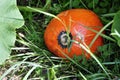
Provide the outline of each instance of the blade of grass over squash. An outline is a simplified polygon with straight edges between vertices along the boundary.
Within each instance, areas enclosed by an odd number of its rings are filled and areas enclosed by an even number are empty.
[[[113,41],[111,42],[116,42],[116,40],[112,38],[111,37],[106,35],[102,33],[99,34],[99,35],[108,40]],[[97,33],[99,32],[93,29],[88,27],[86,28],[96,33]],[[85,25],[85,27],[86,27],[86,26]]]
[[[92,57],[98,64],[103,70],[106,74],[108,76],[109,80],[111,80],[111,78],[105,68],[102,64],[96,57],[90,50],[89,47],[84,45],[77,41],[73,40],[72,40],[74,43],[79,44],[82,48],[83,49],[88,53],[91,55],[89,56],[93,56]]]
[[[70,45],[71,40],[70,39],[70,35],[69,37],[71,27],[72,21],[71,15],[69,18],[68,29],[66,30],[68,39],[68,45],[69,43],[68,48],[69,53],[72,45],[71,43]]]
[[[100,36],[102,36],[102,37],[107,39],[113,42],[116,42],[116,40],[112,38],[111,37],[106,35],[102,33],[100,33],[98,31],[91,28],[87,26],[85,26],[81,24],[78,24],[85,27],[87,28],[87,29],[92,31],[96,33],[99,33]],[[111,22],[111,24],[112,24],[112,23]]]
[[[102,34],[103,31],[113,23],[113,20],[111,21],[102,28],[97,34],[91,42],[89,46],[90,48],[99,36],[101,34]]]

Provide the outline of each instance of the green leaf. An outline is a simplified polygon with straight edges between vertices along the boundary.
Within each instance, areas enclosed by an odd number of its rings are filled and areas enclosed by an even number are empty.
[[[22,16],[19,11],[19,9],[18,9],[16,4],[16,0],[1,0],[0,3],[0,64],[2,64],[5,60],[9,58],[11,51],[11,47],[13,47],[16,39],[16,28],[20,28],[24,23],[23,17]]]
[[[112,31],[111,35],[116,39],[119,46],[120,46],[120,11],[118,11],[115,15],[113,20],[114,20],[112,27]]]

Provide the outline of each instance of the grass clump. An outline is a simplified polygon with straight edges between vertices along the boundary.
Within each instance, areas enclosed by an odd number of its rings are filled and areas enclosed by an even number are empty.
[[[0,78],[1,80],[5,78],[10,79],[15,78],[14,76],[20,77],[19,78],[18,80],[114,80],[118,80],[120,77],[120,54],[119,56],[120,51],[114,38],[110,35],[111,31],[112,21],[115,14],[120,8],[119,4],[120,2],[119,0],[112,1],[110,0],[102,0],[104,1],[96,0],[68,0],[70,1],[61,0],[17,0],[18,4],[18,6],[25,20],[25,24],[21,29],[17,30],[17,38],[15,46],[16,47],[12,49],[12,53],[10,59],[8,59],[5,63],[5,64],[0,66]],[[105,31],[105,35],[103,35],[99,31],[97,35],[101,35],[104,37],[104,45],[98,48],[98,49],[101,54],[101,55],[97,57],[93,55],[92,56],[94,57],[89,60],[85,60],[83,56],[79,56],[79,57],[76,56],[72,59],[68,57],[70,61],[66,61],[66,59],[63,59],[52,54],[45,46],[43,37],[46,26],[52,18],[57,16],[53,16],[64,10],[70,9],[73,8],[85,8],[90,9],[97,13],[100,17],[103,22],[104,26],[103,31]],[[90,50],[88,52],[91,54]]]

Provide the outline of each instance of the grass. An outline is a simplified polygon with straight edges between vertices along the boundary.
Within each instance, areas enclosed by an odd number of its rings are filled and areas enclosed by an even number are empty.
[[[113,0],[115,1],[107,0],[100,1],[98,0],[68,0],[70,1],[64,0],[43,0],[45,1],[39,0],[17,0],[18,2],[18,6],[26,22],[24,26],[21,29],[17,30],[17,38],[15,46],[16,47],[12,49],[12,52],[10,58],[2,65],[0,67],[2,74],[0,78],[0,80],[4,78],[12,79],[15,76],[19,77],[18,80],[110,80],[119,79],[120,77],[120,54],[119,56],[120,51],[114,38],[110,35],[111,31],[111,26],[113,22],[112,21],[115,14],[120,8],[119,4],[120,2],[119,0]],[[69,58],[66,54],[66,57],[71,61],[66,61],[66,59],[63,59],[52,54],[45,46],[43,37],[45,29],[47,25],[52,18],[53,17],[57,18],[58,20],[60,19],[53,15],[55,15],[64,10],[70,9],[73,8],[85,8],[93,10],[95,12],[99,15],[104,25],[103,29],[99,32],[96,33],[99,35],[95,36],[101,35],[104,39],[104,45],[98,48],[98,49],[101,54],[102,55],[96,56],[91,54],[90,50],[85,48],[87,52],[87,49],[89,53],[94,57],[89,60],[87,60],[82,56],[77,57],[76,55],[73,59]],[[105,34],[101,34],[102,31],[105,31]],[[92,43],[91,41],[91,46],[94,41],[95,41],[95,37]]]

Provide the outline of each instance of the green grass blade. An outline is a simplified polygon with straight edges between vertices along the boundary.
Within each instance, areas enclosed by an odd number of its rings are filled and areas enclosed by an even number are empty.
[[[77,41],[73,40],[74,43],[75,41],[75,43],[80,45],[82,48],[83,49],[88,53],[91,55],[89,56],[93,56],[92,57],[98,64],[102,69],[108,77],[110,80],[111,80],[111,79],[108,73],[105,68],[102,64],[96,57],[90,50],[89,47],[82,44]]]
[[[84,80],[88,80],[87,79],[81,72],[78,73],[81,75]]]
[[[24,76],[23,80],[28,80],[28,78],[31,74],[36,68],[38,66],[34,66],[33,68],[32,66],[32,70],[31,68],[25,76]]]
[[[82,0],[80,0],[81,3],[87,10],[88,8],[84,3]]]
[[[84,70],[85,71],[90,74],[92,74],[92,72],[88,71],[88,70],[81,66],[77,63],[71,58],[59,49],[58,49],[65,57],[77,66]]]
[[[97,34],[91,42],[89,46],[90,48],[96,40],[103,31],[113,23],[113,20],[111,21],[102,28]]]
[[[33,10],[33,11],[41,13],[55,18],[59,20],[61,23],[61,19],[54,15],[50,13],[48,13],[44,11],[40,10],[36,8],[34,8],[27,6],[27,8]]]
[[[35,66],[42,68],[44,68],[40,65],[35,63],[22,61],[23,62],[18,62],[16,63],[7,70],[0,78],[0,80],[1,80],[6,76],[13,70],[17,68],[22,64],[27,64],[33,66],[37,67]]]
[[[110,13],[101,15],[103,17],[107,17],[114,16],[116,14],[114,13]]]

